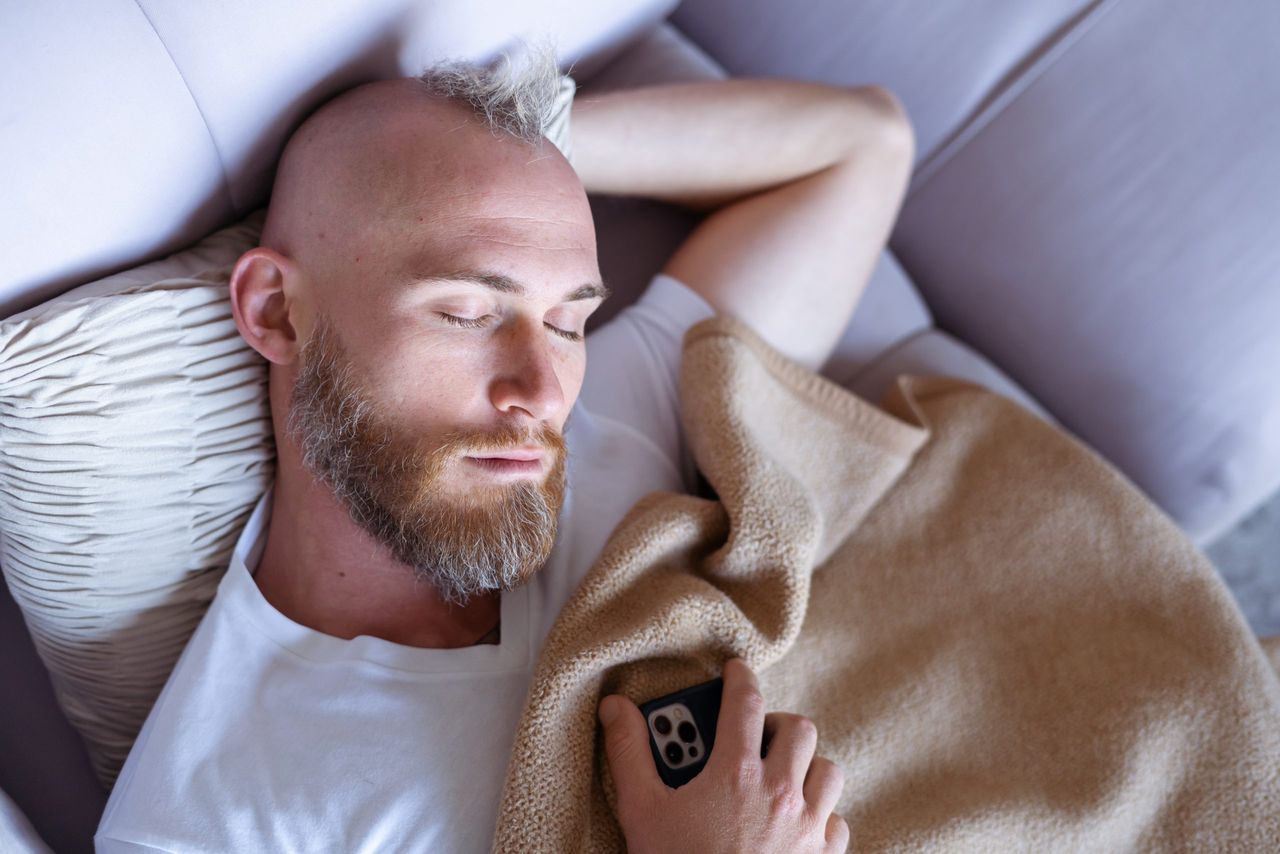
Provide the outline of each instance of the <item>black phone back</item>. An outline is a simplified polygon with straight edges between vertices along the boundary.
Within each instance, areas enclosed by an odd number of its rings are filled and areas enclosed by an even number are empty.
[[[713,747],[724,681],[718,678],[651,700],[639,706],[647,725],[651,750],[660,776],[666,785],[677,788],[689,782],[702,770]]]

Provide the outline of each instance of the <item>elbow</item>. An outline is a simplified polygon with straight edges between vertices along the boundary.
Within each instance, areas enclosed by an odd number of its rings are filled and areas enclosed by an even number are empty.
[[[907,163],[913,163],[916,152],[916,142],[914,128],[904,104],[890,89],[877,84],[868,84],[850,89],[856,101],[855,110],[859,127],[856,136],[859,151],[866,151],[868,146],[878,151],[906,159]]]

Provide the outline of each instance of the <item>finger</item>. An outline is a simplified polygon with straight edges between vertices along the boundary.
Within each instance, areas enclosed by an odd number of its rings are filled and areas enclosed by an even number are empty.
[[[817,728],[810,719],[796,714],[781,712],[770,712],[765,717],[764,728],[773,733],[768,743],[768,749],[764,761],[765,775],[779,782],[788,782],[796,789],[801,789],[817,746]]]
[[[848,850],[850,838],[850,830],[843,816],[833,812],[827,820],[825,837],[827,844],[825,850],[834,854],[843,854]]]
[[[604,697],[599,707],[599,715],[604,731],[606,758],[617,789],[619,801],[634,803],[664,786],[658,774],[649,743],[647,728],[642,714],[636,705],[624,696],[615,694]]]
[[[823,817],[835,809],[843,790],[844,780],[844,773],[841,767],[825,757],[815,756],[810,764],[803,786],[804,799],[811,807],[815,815]]]
[[[754,673],[740,658],[732,658],[725,662],[722,675],[723,683],[721,706],[717,719],[716,736],[708,762],[730,761],[736,763],[750,760],[759,761],[765,713],[763,699]]]

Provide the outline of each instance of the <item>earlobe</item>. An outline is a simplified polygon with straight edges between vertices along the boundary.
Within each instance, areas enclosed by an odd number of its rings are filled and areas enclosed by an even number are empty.
[[[295,359],[298,336],[291,317],[292,297],[297,291],[298,268],[294,262],[275,250],[260,246],[243,253],[232,269],[229,286],[234,318],[242,337],[265,358],[277,364],[288,364]]]

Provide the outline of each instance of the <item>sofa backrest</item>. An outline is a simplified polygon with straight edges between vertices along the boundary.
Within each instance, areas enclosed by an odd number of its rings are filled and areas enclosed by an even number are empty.
[[[619,0],[606,4],[577,0],[431,0],[307,0],[192,2],[184,0],[71,0],[61,3],[7,3],[0,28],[0,77],[7,81],[0,105],[0,185],[5,188],[0,213],[0,317],[10,316],[83,283],[172,253],[243,217],[267,201],[275,164],[290,133],[313,108],[342,90],[372,79],[415,74],[435,60],[460,57],[487,62],[511,46],[516,37],[549,33],[556,38],[565,68],[583,80],[627,46],[628,40],[666,17],[677,0]]]

